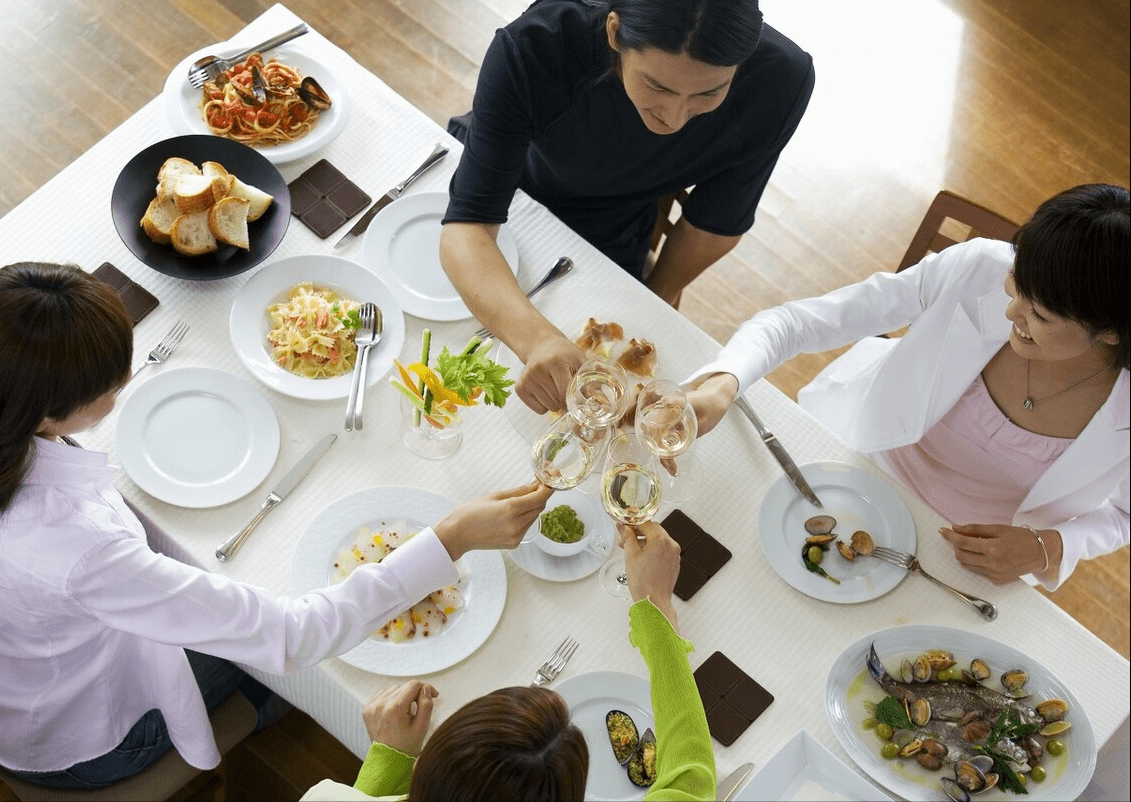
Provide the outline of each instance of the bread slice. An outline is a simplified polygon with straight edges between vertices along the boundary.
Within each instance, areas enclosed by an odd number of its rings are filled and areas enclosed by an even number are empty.
[[[243,198],[227,197],[220,200],[208,210],[208,225],[211,232],[217,240],[246,250],[250,248],[248,236],[247,218],[251,202]]]
[[[247,220],[251,222],[257,220],[266,212],[273,202],[273,196],[266,192],[243,182],[237,177],[233,176],[233,183],[228,193],[230,197],[242,198],[249,201],[250,205]]]
[[[179,157],[170,157],[164,161],[159,170],[156,194],[159,199],[164,199],[173,196],[175,186],[182,175],[200,175],[201,171],[193,162]]]
[[[211,232],[208,222],[208,210],[203,210],[178,216],[174,222],[170,231],[171,244],[178,252],[185,255],[198,255],[216,251],[218,247],[217,240]]]
[[[213,161],[206,161],[201,166],[203,175],[211,179],[214,198],[217,202],[228,195],[236,178],[230,174],[221,164]]]
[[[175,220],[180,214],[172,198],[163,199],[155,197],[150,203],[141,221],[141,225],[146,234],[156,243],[164,245],[169,244],[171,240],[170,231]]]
[[[222,179],[215,177],[207,177],[202,174],[184,174],[177,180],[173,193],[173,198],[179,211],[183,214],[207,210],[215,201],[215,192],[213,188],[213,183]]]

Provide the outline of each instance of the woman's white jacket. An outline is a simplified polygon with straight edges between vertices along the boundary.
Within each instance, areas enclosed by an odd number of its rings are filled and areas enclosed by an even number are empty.
[[[799,392],[798,403],[858,451],[872,453],[917,442],[953,405],[1008,338],[1011,324],[1003,315],[1009,300],[1002,285],[1013,264],[1012,246],[1004,241],[977,239],[948,248],[899,273],[878,273],[864,281],[815,298],[791,302],[755,315],[738,330],[714,361],[696,372],[695,376],[722,371],[738,376],[741,392],[782,362],[802,352],[820,352],[859,341]],[[1057,584],[1068,578],[1078,561],[1107,553],[1129,543],[1129,411],[1131,391],[1128,370],[1122,370],[1108,399],[1077,438],[1030,489],[1012,523],[1059,530],[1065,544]],[[874,336],[909,325],[903,337],[883,338]]]

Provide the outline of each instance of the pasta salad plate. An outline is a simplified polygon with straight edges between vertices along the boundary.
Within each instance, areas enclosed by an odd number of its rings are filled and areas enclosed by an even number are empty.
[[[1063,718],[1072,725],[1060,738],[1066,750],[1057,757],[1046,751],[1040,762],[1048,776],[1040,782],[1030,779],[1025,785],[1025,796],[995,786],[972,797],[980,801],[1076,799],[1088,785],[1096,765],[1096,744],[1091,725],[1082,706],[1066,685],[1050,671],[1033,658],[993,638],[965,630],[933,625],[913,625],[886,629],[862,637],[846,648],[829,669],[825,685],[826,713],[835,737],[854,762],[872,779],[905,800],[947,799],[939,785],[943,775],[955,773],[946,764],[938,771],[929,771],[919,766],[914,758],[885,759],[880,753],[882,741],[862,724],[871,714],[864,703],[881,701],[886,694],[866,669],[866,658],[872,644],[887,672],[898,671],[903,657],[912,660],[930,650],[948,650],[956,661],[956,668],[966,668],[976,658],[984,662],[989,674],[984,683],[986,689],[1004,690],[999,678],[1005,672],[1019,668],[1028,674],[1022,690],[1031,694],[1017,701],[1030,708],[1050,699],[1062,699],[1069,706]]]
[[[256,378],[270,388],[292,397],[313,400],[345,398],[349,394],[352,370],[347,370],[336,377],[310,378],[281,366],[273,355],[274,347],[268,337],[272,329],[272,320],[268,310],[272,305],[285,303],[294,287],[310,282],[314,289],[327,289],[333,298],[358,304],[371,301],[382,310],[383,332],[380,342],[370,350],[367,368],[367,385],[371,386],[383,378],[391,368],[403,345],[405,326],[401,308],[391,291],[375,274],[354,262],[330,255],[312,254],[286,258],[273,263],[254,274],[237,293],[231,309],[229,323],[231,339],[239,359]]]
[[[477,550],[466,553],[457,564],[462,578],[456,587],[459,607],[425,637],[412,636],[398,642],[376,635],[339,657],[346,663],[381,675],[405,677],[433,673],[448,668],[473,654],[491,635],[501,616],[506,596],[506,567],[498,551]],[[440,520],[456,503],[431,491],[411,487],[382,486],[347,495],[320,512],[299,538],[292,560],[292,590],[297,595],[332,584],[339,575],[343,558],[370,534],[398,530],[408,536]]]
[[[298,72],[298,76],[315,78],[331,101],[330,107],[320,112],[311,129],[299,138],[274,144],[251,141],[247,142],[273,164],[283,164],[297,160],[325,146],[340,134],[349,120],[351,104],[350,95],[328,64],[320,55],[317,40],[304,37],[263,54],[265,62],[274,59]],[[204,90],[192,87],[187,78],[189,66],[204,55],[231,56],[256,43],[232,41],[221,45],[211,45],[188,56],[174,67],[165,82],[162,97],[167,117],[174,131],[184,134],[215,134],[205,119],[203,110]]]

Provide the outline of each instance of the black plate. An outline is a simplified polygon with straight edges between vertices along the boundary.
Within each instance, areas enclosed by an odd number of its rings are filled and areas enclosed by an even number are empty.
[[[111,208],[114,224],[121,239],[137,259],[157,271],[173,277],[192,280],[211,280],[225,278],[245,272],[267,258],[283,239],[291,217],[290,191],[280,173],[264,156],[244,144],[212,135],[185,135],[158,142],[137,154],[122,169],[112,192]],[[155,194],[158,170],[166,159],[175,156],[189,160],[199,165],[206,161],[218,162],[241,180],[274,196],[274,202],[263,216],[248,225],[250,247],[248,251],[221,243],[217,252],[195,256],[180,255],[171,245],[161,245],[150,240],[141,227],[141,220]]]

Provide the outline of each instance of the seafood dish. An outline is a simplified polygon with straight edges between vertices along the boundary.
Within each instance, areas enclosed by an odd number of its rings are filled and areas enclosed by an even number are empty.
[[[431,593],[419,602],[387,622],[372,635],[373,639],[399,643],[418,637],[425,638],[439,634],[452,614],[464,605],[463,596],[456,585],[450,585]],[[336,583],[343,580],[358,567],[367,563],[378,562],[417,533],[404,520],[374,530],[367,526],[360,527],[351,545],[341,550],[334,562],[332,581]]]
[[[807,535],[801,550],[802,561],[807,570],[824,577],[835,584],[840,584],[840,580],[821,567],[824,555],[835,544],[838,553],[845,559],[851,562],[861,555],[866,556],[871,554],[874,548],[873,537],[865,530],[855,530],[848,543],[840,539],[833,531],[837,525],[836,519],[831,516],[822,514],[810,517],[804,524]]]
[[[634,721],[628,714],[620,710],[610,710],[605,717],[606,728],[613,753],[618,763],[625,767],[630,780],[635,786],[647,788],[654,784],[656,777],[656,739],[650,728],[640,735]]]
[[[939,773],[939,787],[952,801],[967,802],[975,795],[996,787],[1024,795],[1027,784],[1044,782],[1049,772],[1042,763],[1047,754],[1057,758],[1068,749],[1062,737],[1073,726],[1066,717],[1070,705],[1060,698],[1035,700],[1026,686],[1028,675],[1022,667],[1001,671],[994,688],[992,672],[986,661],[975,656],[964,669],[949,650],[929,649],[914,657],[903,657],[895,676],[887,670],[872,644],[866,660],[868,673],[887,696],[869,707],[874,715],[862,724],[876,732],[882,757],[893,761],[912,760],[923,769]]]
[[[276,145],[303,137],[314,128],[320,113],[330,108],[333,102],[315,78],[301,76],[297,70],[273,58],[265,62],[261,54],[255,53],[203,85],[200,107],[205,121],[212,133],[254,146]]]

